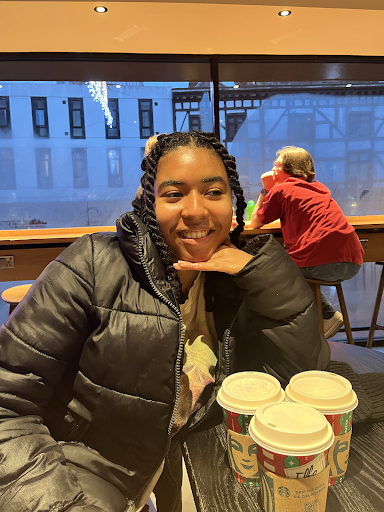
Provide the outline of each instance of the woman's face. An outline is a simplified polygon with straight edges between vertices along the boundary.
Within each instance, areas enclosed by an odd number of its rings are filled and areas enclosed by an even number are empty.
[[[224,242],[230,230],[232,218],[232,208],[231,191],[225,167],[219,156],[212,150],[187,146],[178,148],[165,155],[159,160],[155,186],[155,207],[156,217],[165,240],[176,259],[193,262],[199,262],[209,260],[218,247]]]

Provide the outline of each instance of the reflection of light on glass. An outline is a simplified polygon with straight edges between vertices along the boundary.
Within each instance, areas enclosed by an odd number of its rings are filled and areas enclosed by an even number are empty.
[[[91,81],[86,83],[89,91],[93,99],[101,105],[108,126],[112,129],[113,121],[113,117],[109,108],[108,103],[107,85],[105,81]]]
[[[353,86],[351,85],[353,84],[346,84],[346,88],[347,86],[348,88]]]
[[[283,10],[279,12],[278,15],[284,17],[289,16],[291,13],[291,11],[287,10]]]
[[[111,150],[109,151],[110,169],[111,175],[118,175],[120,170],[119,167],[118,155],[116,150]]]
[[[237,88],[241,87],[237,84],[233,86],[233,88]]]
[[[0,88],[2,88],[3,87],[0,83]]]
[[[98,13],[103,13],[107,12],[108,9],[104,6],[97,6],[93,9]]]
[[[121,88],[121,86],[122,85],[118,84],[117,83],[116,88],[120,89],[118,88]]]
[[[134,121],[134,123],[137,123],[137,121]]]

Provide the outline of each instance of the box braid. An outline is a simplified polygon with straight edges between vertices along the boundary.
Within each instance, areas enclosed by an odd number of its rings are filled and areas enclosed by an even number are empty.
[[[229,179],[230,187],[236,199],[236,216],[237,226],[230,235],[231,242],[239,248],[243,245],[239,238],[244,228],[243,216],[246,205],[236,169],[235,158],[230,155],[227,150],[218,140],[213,133],[192,131],[193,132],[177,132],[170,134],[163,134],[158,136],[157,141],[150,152],[143,160],[141,166],[143,173],[141,180],[142,194],[131,203],[135,213],[141,218],[148,229],[152,240],[158,250],[164,264],[166,279],[173,289],[179,302],[183,303],[185,299],[182,293],[181,284],[176,271],[173,266],[172,254],[163,237],[155,215],[155,182],[158,163],[161,157],[180,147],[191,146],[209,149],[215,151],[223,162]],[[206,307],[207,311],[212,311],[213,281],[211,277],[212,273],[207,272],[206,276],[205,285]]]

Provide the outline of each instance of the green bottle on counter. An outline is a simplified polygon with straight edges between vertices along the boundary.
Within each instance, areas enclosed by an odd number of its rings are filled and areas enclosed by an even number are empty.
[[[252,213],[255,207],[255,203],[253,200],[249,200],[251,201],[248,201],[246,209],[247,217],[247,221],[251,221],[252,215]]]

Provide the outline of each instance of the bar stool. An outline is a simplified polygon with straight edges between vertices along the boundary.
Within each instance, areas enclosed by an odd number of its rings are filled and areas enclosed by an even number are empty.
[[[2,300],[10,305],[9,310],[10,315],[25,295],[31,286],[31,284],[26,284],[24,285],[14,286],[3,291],[1,295]]]
[[[382,271],[375,303],[373,315],[371,323],[367,342],[366,347],[368,348],[372,348],[373,339],[374,335],[376,329],[384,330],[384,326],[379,325],[376,323],[377,321],[379,311],[382,297],[384,288],[384,262],[376,262],[376,265],[382,265]]]
[[[354,342],[350,325],[349,318],[343,293],[342,287],[341,285],[342,281],[327,281],[310,279],[306,279],[307,283],[309,284],[313,291],[315,296],[315,302],[318,310],[319,318],[319,324],[320,330],[324,335],[324,329],[322,312],[321,291],[320,286],[335,286],[337,291],[339,302],[343,317],[346,335],[347,335],[348,344],[354,344]]]

